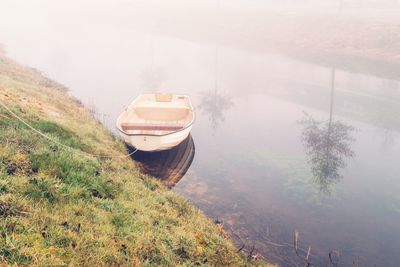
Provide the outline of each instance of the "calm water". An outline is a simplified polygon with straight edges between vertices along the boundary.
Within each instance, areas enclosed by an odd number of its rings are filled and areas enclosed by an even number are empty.
[[[77,28],[68,31],[64,36],[54,29],[43,32],[24,28],[17,34],[7,30],[7,26],[0,27],[8,53],[20,62],[39,69],[70,88],[71,93],[89,106],[96,106],[99,118],[113,130],[116,117],[137,94],[159,90],[189,94],[194,102],[197,118],[191,137],[184,144],[172,151],[157,155],[139,154],[135,156],[145,171],[168,181],[170,185],[176,184],[173,190],[189,199],[213,219],[222,222],[240,248],[243,244],[248,251],[254,245],[257,252],[274,262],[287,266],[300,264],[291,246],[295,229],[300,233],[300,246],[304,249],[311,245],[311,261],[318,266],[328,263],[330,251],[334,262],[339,254],[340,266],[350,266],[354,263],[364,266],[398,266],[400,261],[400,132],[400,82],[344,70],[339,67],[305,63],[272,53],[262,53],[200,41],[187,41],[163,35],[152,34],[141,29],[115,27],[88,23],[83,29]],[[48,38],[30,38],[37,35]]]

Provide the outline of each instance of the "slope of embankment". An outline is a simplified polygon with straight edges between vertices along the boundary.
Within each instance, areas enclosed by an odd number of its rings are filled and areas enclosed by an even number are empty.
[[[140,266],[152,265],[173,266],[182,265],[243,266],[257,263],[248,261],[231,243],[222,229],[215,225],[187,201],[167,189],[156,180],[139,173],[134,163],[127,157],[124,145],[89,115],[78,101],[67,95],[63,87],[41,75],[38,71],[21,66],[0,54],[0,100],[12,113],[2,106],[0,112],[0,265],[83,266]],[[15,118],[13,113],[60,144],[49,141]],[[74,149],[65,149],[64,144]]]

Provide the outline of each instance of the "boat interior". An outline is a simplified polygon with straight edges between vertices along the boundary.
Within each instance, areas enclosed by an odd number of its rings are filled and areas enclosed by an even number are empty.
[[[190,101],[187,96],[160,94],[146,94],[148,95],[143,95],[136,99],[121,116],[119,120],[119,127],[125,132],[129,134],[141,134],[162,135],[178,131],[184,128],[192,122],[194,116]]]

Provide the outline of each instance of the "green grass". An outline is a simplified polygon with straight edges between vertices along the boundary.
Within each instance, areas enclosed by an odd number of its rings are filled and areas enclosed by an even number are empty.
[[[98,155],[112,155],[116,158],[93,157],[71,151],[51,142],[35,133],[0,107],[0,264],[23,266],[181,266],[241,266],[262,264],[258,262],[250,262],[242,255],[238,253],[222,229],[216,226],[186,200],[176,195],[156,180],[141,174],[129,158],[119,158],[126,154],[124,145],[85,112],[81,106],[58,87],[53,88],[56,83],[50,83],[34,70],[20,66],[0,55],[0,100],[32,125],[53,139],[77,150]]]

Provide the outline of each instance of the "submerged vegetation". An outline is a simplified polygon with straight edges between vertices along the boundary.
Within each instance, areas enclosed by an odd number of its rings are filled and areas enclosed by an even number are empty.
[[[92,118],[76,100],[66,94],[63,88],[45,78],[35,70],[23,67],[0,55],[0,100],[16,114],[57,142],[70,146],[71,150],[44,138],[10,115],[4,108],[0,109],[0,264],[15,265],[41,265],[48,266],[81,265],[85,266],[124,265],[137,266],[155,265],[169,266],[183,265],[241,266],[257,264],[238,253],[221,228],[215,225],[187,201],[173,193],[156,180],[141,174],[130,159],[122,157],[126,154],[124,145]],[[101,155],[95,157],[88,154]]]

